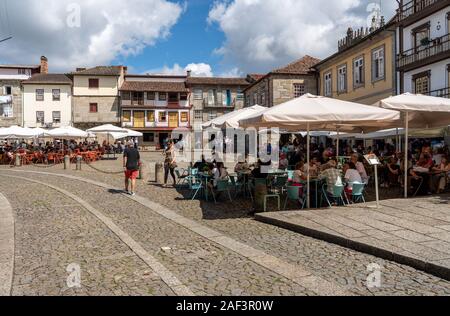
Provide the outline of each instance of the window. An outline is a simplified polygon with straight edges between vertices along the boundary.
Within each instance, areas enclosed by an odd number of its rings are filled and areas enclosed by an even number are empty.
[[[151,122],[155,122],[155,112],[153,111],[147,111],[147,121],[153,123]]]
[[[243,101],[244,99],[244,92],[243,94],[242,90],[239,89],[237,92],[237,97],[236,97],[238,101]]]
[[[165,112],[159,112],[159,122],[167,122],[167,113]]]
[[[420,73],[413,76],[414,93],[417,94],[423,94],[425,95],[429,93],[430,89],[430,77],[431,73],[428,71],[426,72]]]
[[[159,101],[167,101],[167,93],[163,92],[159,92],[158,95],[159,93]]]
[[[200,89],[195,89],[193,90],[194,100],[203,100],[203,91]]]
[[[201,120],[199,121],[203,120],[203,112],[200,110],[195,110],[194,112],[194,116],[195,120]]]
[[[96,103],[90,103],[89,106],[89,112],[92,113],[97,113],[98,111],[98,104]]]
[[[364,73],[364,57],[359,57],[354,60],[353,73],[353,82],[354,88],[357,88],[363,86],[365,82]]]
[[[60,101],[60,93],[61,93],[60,89],[53,89],[52,91],[52,95],[53,101]]]
[[[99,87],[99,79],[89,79],[89,89],[98,89]]]
[[[217,112],[215,111],[211,111],[213,110],[209,111],[208,115],[208,119],[211,120],[215,119],[216,117],[217,119]]]
[[[326,73],[325,72],[324,79],[324,96],[331,97],[332,95],[332,73],[330,72]]]
[[[125,110],[121,113],[123,113],[123,122],[128,123],[132,122],[131,121],[131,111],[129,110]]]
[[[180,118],[182,123],[187,123],[189,121],[189,117],[188,112],[181,112],[181,116]]]
[[[44,89],[36,89],[36,101],[44,101]]]
[[[36,114],[36,123],[38,123],[42,125],[44,124],[45,120],[45,118],[44,111],[37,111]]]
[[[254,92],[253,97],[253,105],[257,105],[258,103],[258,96],[257,92]]]
[[[12,103],[6,103],[1,106],[0,107],[0,116],[6,118],[12,118],[13,116],[13,108]]]
[[[130,101],[131,99],[131,93],[129,92],[122,92],[121,94],[122,100],[126,101]]]
[[[261,101],[260,105],[263,106],[265,106],[266,102],[265,94],[263,91],[261,94]]]
[[[187,101],[188,99],[188,94],[186,93],[180,93],[180,100],[183,101]]]
[[[382,47],[376,49],[372,51],[372,81],[376,81],[381,80],[385,78],[385,51],[384,47]]]
[[[343,65],[339,67],[338,68],[338,93],[346,93],[347,91],[347,65]]]
[[[179,101],[179,97],[178,93],[169,93],[169,102],[174,103],[178,102]]]
[[[217,90],[213,89],[214,90],[209,90],[208,93],[208,105],[210,106],[214,106],[216,104],[217,100]]]
[[[143,141],[147,143],[153,143],[155,140],[155,134],[153,133],[144,133],[143,137]]]
[[[4,86],[4,95],[12,95],[12,87],[10,86]]]
[[[423,49],[424,47],[428,45],[430,38],[430,25],[428,22],[427,24],[419,26],[412,31],[413,33],[414,48],[418,51]]]
[[[154,101],[156,99],[156,95],[155,92],[147,92],[147,100]]]
[[[52,122],[55,124],[60,124],[61,122],[61,112],[59,111],[53,111],[52,114]]]
[[[297,98],[303,96],[305,93],[305,85],[303,84],[294,84],[294,98]]]

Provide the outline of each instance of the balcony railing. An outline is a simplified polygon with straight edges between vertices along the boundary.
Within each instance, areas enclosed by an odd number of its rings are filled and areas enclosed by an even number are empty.
[[[398,22],[400,22],[412,16],[417,13],[418,13],[431,6],[445,0],[415,0],[408,2],[398,9]]]
[[[225,104],[222,102],[210,102],[210,100],[204,98],[203,103],[204,108],[234,108],[236,105],[236,99],[233,99],[230,104]]]
[[[404,68],[412,64],[423,61],[427,59],[438,55],[446,52],[450,52],[450,33],[441,37],[430,40],[428,44],[408,50],[397,56],[397,68]]]
[[[429,92],[428,95],[431,96],[447,98],[450,98],[450,87],[448,87],[446,88],[440,89],[432,91]]]

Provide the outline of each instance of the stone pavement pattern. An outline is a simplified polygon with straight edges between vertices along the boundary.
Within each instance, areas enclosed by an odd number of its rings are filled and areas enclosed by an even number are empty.
[[[260,214],[256,217],[263,221],[285,227],[289,226],[300,231],[305,229],[312,230],[311,234],[322,233],[325,239],[338,242],[344,240],[358,243],[382,250],[421,262],[424,269],[431,269],[435,266],[450,270],[450,195],[441,195],[422,198],[390,200],[381,202],[381,207],[377,210],[373,204],[361,205],[355,205],[351,207],[297,212],[283,212]]]
[[[139,182],[138,194],[211,228],[254,248],[271,254],[285,262],[305,267],[315,275],[341,286],[353,294],[362,295],[423,295],[450,294],[450,284],[446,281],[408,267],[377,258],[275,227],[254,221],[248,214],[250,203],[245,200],[223,203],[216,205],[199,201],[189,201],[184,198],[185,193],[172,189],[163,189],[155,185]],[[58,184],[69,191],[82,197],[106,214],[138,241],[162,263],[197,294],[224,294],[239,295],[243,293],[284,295],[291,294],[313,294],[300,287],[292,290],[292,283],[273,273],[225,249],[209,242],[158,217],[146,208],[142,208],[112,191],[105,190],[79,181],[68,180],[55,176],[20,174],[22,176]],[[110,184],[113,187],[123,187],[121,175],[111,175],[97,172],[85,166],[82,172],[64,171],[60,166],[43,170],[39,168],[29,167],[23,168],[28,171],[59,173],[65,175],[70,174]],[[381,288],[368,289],[366,285],[367,266],[372,263],[377,263],[383,267]],[[94,166],[106,170],[120,170],[120,162],[100,162]],[[220,253],[218,257],[223,259],[210,261],[211,252]],[[2,169],[2,175],[4,172],[17,176],[19,174]],[[181,237],[174,236],[174,229],[180,232]],[[172,248],[167,252],[161,251],[161,247]],[[282,286],[273,286],[280,282]]]

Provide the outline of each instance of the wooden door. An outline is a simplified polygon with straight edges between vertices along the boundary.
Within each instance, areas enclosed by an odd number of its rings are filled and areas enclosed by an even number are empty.
[[[134,127],[137,128],[144,128],[145,126],[145,112],[143,111],[134,111]]]
[[[179,126],[178,121],[179,123],[179,119],[178,112],[169,112],[169,127],[172,128],[177,128]]]

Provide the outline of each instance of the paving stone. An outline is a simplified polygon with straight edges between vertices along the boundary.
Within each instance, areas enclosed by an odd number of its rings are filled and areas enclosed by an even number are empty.
[[[420,234],[409,230],[401,230],[397,231],[394,231],[390,233],[403,239],[405,239],[414,242],[421,243],[429,241],[433,241],[436,239],[427,236],[427,235]]]

